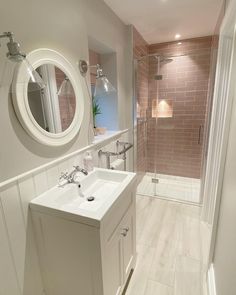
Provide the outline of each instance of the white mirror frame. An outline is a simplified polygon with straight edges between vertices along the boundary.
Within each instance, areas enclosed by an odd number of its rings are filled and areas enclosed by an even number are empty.
[[[70,126],[64,131],[56,134],[48,132],[42,128],[40,126],[32,115],[28,101],[28,87],[29,75],[24,64],[20,63],[16,70],[16,71],[12,85],[13,89],[12,95],[14,108],[21,124],[30,136],[40,143],[49,146],[61,146],[70,142],[78,133],[80,129],[84,114],[84,97],[79,74],[67,59],[59,53],[50,49],[43,48],[31,52],[27,55],[27,59],[33,67],[35,69],[44,64],[52,64],[61,69],[69,79],[74,89],[76,100],[76,107],[73,120]]]

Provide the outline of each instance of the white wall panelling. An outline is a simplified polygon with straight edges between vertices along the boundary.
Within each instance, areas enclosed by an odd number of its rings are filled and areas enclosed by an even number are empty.
[[[10,244],[14,262],[16,269],[17,277],[21,290],[23,290],[24,272],[25,243],[25,232],[26,232],[23,212],[22,207],[20,200],[18,186],[12,186],[1,192],[1,199],[4,217],[8,234],[9,242]]]
[[[236,2],[235,0],[231,2],[231,8],[228,9],[221,27],[219,44],[218,61],[216,76],[215,90],[213,104],[211,124],[209,143],[206,177],[204,190],[202,219],[213,226],[209,259],[209,263],[212,263],[214,252],[216,234],[221,197],[222,186],[223,182],[225,161],[226,157],[230,123],[231,119],[232,105],[234,99],[235,93],[236,59],[234,54],[235,48],[235,26]]]
[[[79,155],[83,154],[85,151],[90,150],[98,150],[102,147],[106,146],[107,145],[111,142],[121,138],[121,140],[124,140],[128,138],[124,135],[130,130],[126,129],[122,131],[113,132],[106,137],[108,138],[101,140],[97,140],[93,143],[81,149],[79,149],[67,155],[58,158],[46,164],[39,166],[36,168],[28,171],[15,177],[9,179],[0,183],[0,190],[5,187],[9,185],[12,185],[12,183],[29,176],[35,174],[39,173],[41,171],[57,165],[60,165],[61,168],[67,170],[69,167],[69,161],[70,163],[77,161],[77,156],[79,161],[82,163],[79,159]]]
[[[127,130],[120,132],[103,142],[98,143],[76,152],[71,155],[64,157],[19,176],[0,184],[0,261],[0,275],[1,279],[0,288],[0,295],[43,295],[43,285],[40,272],[36,247],[32,228],[31,215],[28,210],[28,205],[31,200],[48,189],[56,185],[60,174],[62,171],[71,169],[73,165],[82,165],[83,154],[86,149],[93,150],[95,165],[101,167],[106,167],[105,162],[98,160],[97,152],[101,148],[105,150],[115,150],[116,146],[116,140],[118,139],[123,141],[127,139],[126,135]]]
[[[1,261],[0,266],[0,273],[1,279],[0,290],[0,294],[3,295],[9,293],[13,295],[17,295],[20,294],[20,289],[16,274],[16,267],[15,267],[12,255],[12,251],[9,244],[9,240],[5,219],[3,213],[2,207],[1,206],[0,215],[0,239],[1,243],[0,252]]]
[[[219,44],[218,63],[216,75],[216,82],[213,106],[211,128],[210,136],[206,179],[205,202],[203,208],[203,216],[211,225],[213,222],[209,260],[209,264],[210,270],[208,274],[208,282],[210,294],[235,294],[235,252],[236,238],[234,226],[235,222],[235,182],[236,168],[235,153],[236,141],[235,143],[236,117],[235,101],[236,93],[235,83],[236,71],[236,51],[235,40],[236,0],[231,0],[221,27]],[[214,268],[211,266],[213,262]]]
[[[36,195],[39,195],[45,192],[48,188],[48,183],[46,171],[44,168],[43,170],[37,173],[33,174],[33,178],[34,182]],[[62,169],[62,171],[66,170],[67,169]]]
[[[47,170],[46,168],[47,181],[48,187],[52,187],[58,180],[59,175],[59,171],[60,171],[58,166],[56,165],[51,167],[50,166]],[[73,166],[72,164],[71,167]]]

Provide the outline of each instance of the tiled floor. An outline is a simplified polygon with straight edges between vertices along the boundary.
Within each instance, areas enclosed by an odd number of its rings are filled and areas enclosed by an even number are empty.
[[[138,194],[142,195],[155,196],[163,198],[172,199],[179,201],[194,203],[200,203],[200,180],[198,179],[175,176],[160,174],[156,175],[152,173],[146,173],[143,179],[139,185],[137,190]],[[160,181],[156,184],[152,182],[152,178],[156,178]]]
[[[207,295],[206,290],[205,275],[208,249],[210,238],[210,228],[205,224],[200,221],[200,207],[173,202],[145,196],[137,196],[137,263],[127,291],[125,295]]]

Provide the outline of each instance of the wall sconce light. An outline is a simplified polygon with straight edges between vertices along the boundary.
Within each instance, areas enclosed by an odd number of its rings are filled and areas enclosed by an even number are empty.
[[[61,84],[57,93],[60,96],[73,96],[74,94],[74,90],[72,85],[68,77],[66,76]]]
[[[29,75],[30,79],[29,83],[31,84],[30,90],[34,91],[35,90],[40,90],[44,88],[46,86],[42,79],[38,73],[32,66],[29,62],[26,57],[26,54],[21,52],[20,49],[20,45],[18,42],[14,41],[13,34],[12,32],[4,32],[4,33],[0,35],[0,39],[6,38],[10,40],[7,44],[8,51],[6,55],[8,59],[16,63],[24,63],[24,64]]]
[[[96,77],[96,81],[94,93],[94,96],[101,96],[105,94],[111,93],[117,91],[107,78],[99,64],[95,65],[90,65],[84,60],[80,60],[79,63],[79,69],[82,76],[85,77],[88,71],[89,67],[97,68],[96,69],[97,73]]]

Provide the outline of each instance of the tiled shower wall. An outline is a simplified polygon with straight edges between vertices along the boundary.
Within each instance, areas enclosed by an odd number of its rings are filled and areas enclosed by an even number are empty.
[[[136,80],[137,124],[137,172],[155,172],[165,174],[196,178],[201,178],[202,156],[204,144],[204,136],[208,95],[208,86],[210,71],[211,57],[211,53],[214,37],[206,37],[182,40],[180,45],[176,42],[148,45],[134,27],[133,32],[133,42],[134,58],[138,61],[136,67]],[[158,72],[158,60],[153,57],[147,58],[141,58],[148,55],[148,54],[157,54],[169,56],[179,56],[173,58],[173,62],[163,62],[160,64],[159,71],[163,79],[158,81],[153,78]],[[163,102],[166,107],[164,112],[160,113]],[[157,107],[153,102],[158,101]]]
[[[157,72],[158,63],[155,58],[149,58],[149,101],[148,124],[147,161],[147,171],[154,172],[156,167],[158,173],[188,177],[200,178],[201,174],[201,170],[204,128],[206,116],[209,77],[212,41],[212,37],[205,37],[180,41],[181,44],[174,42],[150,45],[149,50],[150,54],[158,53],[167,56],[175,56],[171,62],[161,62],[159,71],[162,75],[162,80],[154,80],[154,76]],[[153,107],[153,100],[158,99],[158,110],[161,108],[161,104],[165,104],[169,113],[161,115],[159,112],[156,114],[151,111]]]
[[[148,52],[148,45],[146,41],[142,37],[134,27],[133,30],[133,51],[134,57],[137,62],[134,66],[136,67],[135,74],[136,72],[135,83],[136,92],[135,94],[137,102],[137,123],[135,127],[135,131],[137,134],[137,172],[142,175],[146,170],[146,135],[147,137],[146,130],[146,110],[148,106],[148,77],[149,69],[148,60],[144,58],[145,59],[140,60],[143,56],[147,56]]]

